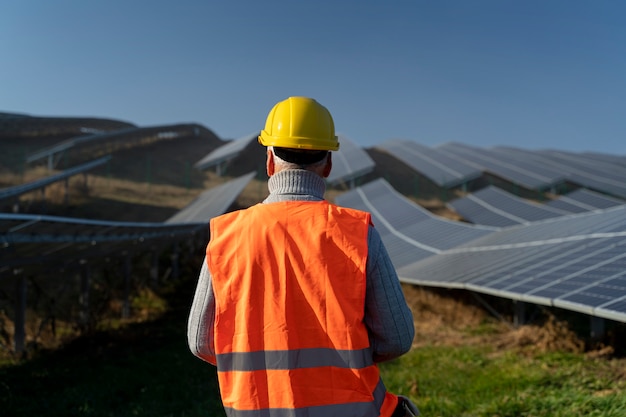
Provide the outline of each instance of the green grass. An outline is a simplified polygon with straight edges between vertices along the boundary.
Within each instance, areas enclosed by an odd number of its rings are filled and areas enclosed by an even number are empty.
[[[189,287],[183,293],[177,292],[169,310],[158,319],[98,333],[75,340],[58,351],[40,353],[28,360],[0,365],[0,415],[4,417],[33,416],[74,416],[123,417],[127,416],[176,417],[224,416],[219,397],[215,368],[193,356],[186,345],[186,319],[191,296]],[[626,364],[625,360],[593,359],[581,354],[551,353],[530,355],[512,351],[497,351],[487,346],[429,346],[416,348],[401,358],[381,365],[383,378],[390,391],[408,396],[415,401],[424,416],[484,417],[543,416],[595,416],[626,417]],[[476,332],[484,334],[486,330],[477,328]]]
[[[0,369],[0,407],[5,417],[16,416],[224,416],[219,399],[214,368],[192,356],[186,346],[183,323],[165,319],[131,328],[119,335],[105,335],[71,345],[62,351],[49,354],[28,362]],[[511,353],[493,354],[475,347],[427,347],[414,350],[400,359],[382,365],[383,378],[391,391],[414,398],[424,416],[608,416],[623,417],[626,413],[626,382],[619,379],[619,368],[609,360],[590,360],[581,355],[553,354],[536,357],[527,357]]]
[[[382,366],[383,377],[390,391],[407,395],[415,400],[424,416],[494,416],[502,417],[525,416],[626,416],[626,382],[619,377],[623,375],[623,361],[612,361],[604,359],[589,359],[582,355],[554,353],[531,357],[511,352],[494,353],[483,347],[427,347],[414,350],[398,360]]]

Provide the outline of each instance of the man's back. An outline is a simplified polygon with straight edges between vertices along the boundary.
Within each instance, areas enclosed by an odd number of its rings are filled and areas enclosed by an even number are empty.
[[[221,300],[216,309],[215,350],[224,406],[236,410],[289,409],[324,411],[324,415],[375,415],[383,402],[385,391],[372,357],[367,330],[363,322],[365,300],[367,243],[370,214],[331,205],[326,202],[299,202],[294,201],[259,205],[215,219],[211,223],[211,242],[207,251],[216,299]]]

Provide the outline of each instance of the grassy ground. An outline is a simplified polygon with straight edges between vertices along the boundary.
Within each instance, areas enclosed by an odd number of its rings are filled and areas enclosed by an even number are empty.
[[[623,380],[623,363],[587,358],[582,354],[548,353],[531,357],[512,352],[497,352],[487,346],[435,347],[431,346],[414,349],[411,353],[384,367],[383,375],[389,388],[393,391],[407,394],[415,399],[424,416],[496,416],[500,417],[529,416],[626,416],[626,385]]]
[[[425,416],[606,416],[623,417],[626,413],[626,361],[566,349],[548,350],[547,338],[559,339],[560,346],[574,346],[561,340],[575,337],[558,325],[548,332],[535,329],[511,329],[481,313],[476,307],[406,287],[405,292],[415,315],[417,334],[413,350],[401,358],[381,365],[383,377],[390,391],[412,397]],[[191,355],[186,344],[186,318],[194,283],[190,278],[174,291],[164,293],[170,308],[156,320],[131,324],[115,331],[101,332],[77,339],[61,349],[40,353],[27,361],[14,360],[0,367],[0,408],[3,416],[163,416],[223,416],[214,368]],[[534,343],[519,343],[519,335],[530,331],[535,337]]]

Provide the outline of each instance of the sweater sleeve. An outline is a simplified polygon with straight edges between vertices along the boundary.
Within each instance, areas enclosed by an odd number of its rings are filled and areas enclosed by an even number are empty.
[[[374,360],[380,362],[396,358],[409,351],[411,347],[415,332],[412,313],[406,302],[397,274],[386,249],[377,230],[370,226],[368,234],[368,256],[366,270],[367,277],[365,315],[364,321],[368,329]]]
[[[212,285],[212,279],[205,257],[200,273],[188,321],[187,335],[189,348],[194,355],[214,365],[216,364],[214,345],[214,334],[215,300]]]

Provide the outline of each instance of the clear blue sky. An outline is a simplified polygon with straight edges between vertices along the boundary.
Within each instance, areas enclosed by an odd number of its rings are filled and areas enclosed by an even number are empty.
[[[507,145],[533,149],[587,150],[626,155],[626,4],[620,0],[432,0],[376,1],[366,0],[268,1],[54,0],[4,1],[0,11],[0,111],[43,116],[91,116],[126,120],[141,126],[194,122],[207,126],[224,139],[237,138],[261,129],[272,104],[294,94],[314,97],[332,111],[338,131],[367,148],[390,138],[412,140],[432,146],[452,140],[478,146]]]

